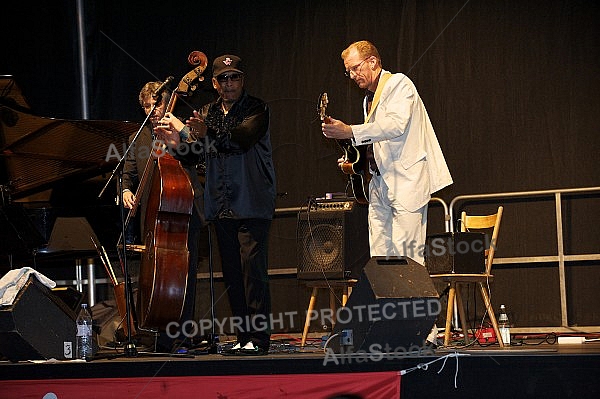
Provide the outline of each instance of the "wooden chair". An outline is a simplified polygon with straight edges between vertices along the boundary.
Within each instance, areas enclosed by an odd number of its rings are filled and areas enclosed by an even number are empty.
[[[480,293],[497,338],[500,347],[505,347],[501,337],[498,325],[487,289],[489,284],[493,279],[492,268],[501,220],[503,211],[503,207],[499,205],[497,213],[485,216],[479,216],[467,215],[466,212],[462,212],[461,219],[461,231],[487,230],[492,229],[492,234],[489,247],[485,251],[485,269],[484,273],[476,274],[460,274],[456,273],[440,274],[433,274],[429,276],[435,281],[442,281],[449,284],[448,301],[446,315],[446,320],[444,338],[444,346],[448,346],[450,341],[451,329],[451,323],[453,316],[455,301],[458,309],[460,323],[465,337],[465,343],[469,343],[467,317],[461,296],[460,285],[463,284],[476,283]]]
[[[341,305],[344,307],[350,294],[352,287],[359,281],[355,279],[347,279],[345,280],[323,280],[305,281],[304,283],[308,288],[312,288],[312,290],[301,340],[301,347],[304,347],[306,342],[310,325],[312,312],[314,309],[319,288],[320,289],[325,289],[329,290],[330,309],[335,317],[337,306],[336,307],[337,300],[334,289],[341,288],[342,292],[342,298]]]

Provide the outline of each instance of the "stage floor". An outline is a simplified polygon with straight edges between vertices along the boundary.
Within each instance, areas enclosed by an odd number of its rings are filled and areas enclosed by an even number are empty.
[[[294,398],[298,397],[321,398],[345,397],[350,398],[437,398],[507,397],[518,398],[600,398],[600,342],[588,342],[576,345],[551,344],[544,340],[531,340],[503,349],[496,345],[429,349],[416,353],[336,354],[319,349],[320,339],[315,337],[305,349],[288,340],[274,341],[270,354],[263,356],[225,356],[221,354],[188,354],[167,356],[153,353],[139,353],[137,357],[113,356],[115,351],[101,351],[109,357],[90,361],[42,361],[0,362],[0,398],[68,398],[73,391],[79,394],[87,390],[86,397],[114,397],[108,391],[126,389],[126,394],[118,397],[237,398]],[[52,391],[56,396],[43,396]]]

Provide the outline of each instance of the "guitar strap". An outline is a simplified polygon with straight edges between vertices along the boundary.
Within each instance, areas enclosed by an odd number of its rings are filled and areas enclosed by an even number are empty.
[[[369,112],[365,119],[365,123],[367,123],[375,109],[378,103],[384,86],[387,81],[392,75],[391,73],[382,73],[380,77],[376,91],[374,95],[373,101]]]
[[[388,79],[393,75],[390,73],[382,73],[379,79],[378,85],[373,98],[368,114],[365,119],[365,123],[369,123],[368,122],[378,104],[383,89]],[[366,167],[378,175],[380,174],[379,169],[374,158],[373,151],[373,144],[368,144],[366,148],[365,156],[367,161],[367,165]]]

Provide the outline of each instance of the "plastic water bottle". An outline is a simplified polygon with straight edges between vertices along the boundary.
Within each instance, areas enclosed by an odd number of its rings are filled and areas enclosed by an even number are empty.
[[[508,316],[506,310],[505,305],[502,304],[500,307],[500,312],[498,320],[499,325],[499,329],[501,336],[504,345],[509,346],[511,338],[510,337],[510,328]]]
[[[77,328],[76,340],[77,344],[77,358],[87,360],[91,359],[93,355],[92,328],[92,318],[87,304],[81,304],[81,310],[76,320]]]

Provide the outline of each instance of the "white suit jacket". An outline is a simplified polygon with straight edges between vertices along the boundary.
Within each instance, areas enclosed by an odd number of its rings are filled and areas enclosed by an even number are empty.
[[[389,189],[390,201],[398,201],[400,205],[409,211],[415,211],[429,202],[431,194],[453,183],[451,176],[427,112],[413,82],[405,74],[397,73],[391,75],[383,84],[380,95],[364,124],[351,126],[356,145],[373,144],[373,154],[382,178]],[[365,118],[367,118],[367,103],[365,98],[364,106]],[[384,70],[381,76],[391,73]]]

